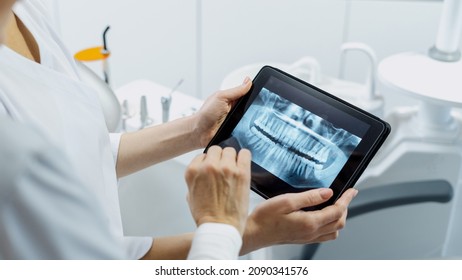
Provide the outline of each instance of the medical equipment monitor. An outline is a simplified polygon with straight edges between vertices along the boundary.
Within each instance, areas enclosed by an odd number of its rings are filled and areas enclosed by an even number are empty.
[[[391,128],[386,122],[312,85],[270,66],[264,66],[255,78],[251,89],[234,107],[208,146],[217,145],[224,147],[232,146],[238,150],[245,148],[252,152],[252,189],[266,199],[288,192],[300,192],[316,188],[331,188],[335,195],[327,202],[309,209],[319,209],[331,204],[347,189],[353,186],[389,133]]]

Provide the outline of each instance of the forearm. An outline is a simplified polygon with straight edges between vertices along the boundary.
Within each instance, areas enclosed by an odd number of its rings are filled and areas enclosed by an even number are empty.
[[[139,131],[123,134],[121,138],[120,143],[116,166],[117,170],[117,175],[119,178],[143,169],[152,165],[172,158],[201,147],[194,133],[194,116],[191,116],[172,121],[168,123],[147,128]]]
[[[194,234],[192,233],[188,233],[182,235],[167,237],[155,238],[152,245],[150,249],[142,259],[145,260],[185,260],[187,257],[191,247],[192,241]]]
[[[247,220],[246,227],[243,236],[243,241],[241,249],[239,253],[240,256],[243,256],[259,249],[273,245],[270,240],[266,240],[267,236],[258,232],[259,228],[258,226],[254,224],[252,220],[252,215]]]

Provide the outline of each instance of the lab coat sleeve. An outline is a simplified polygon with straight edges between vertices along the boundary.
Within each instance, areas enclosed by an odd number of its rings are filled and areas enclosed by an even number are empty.
[[[7,115],[7,112],[5,107],[0,101],[0,116],[3,115]]]
[[[217,223],[205,223],[198,227],[195,233],[190,251],[188,255],[188,260],[234,260],[238,258],[242,243],[242,239],[236,228],[230,225]]]
[[[115,236],[111,235],[104,219],[103,212],[92,195],[88,186],[84,186],[72,172],[73,168],[60,148],[50,142],[30,126],[13,122],[5,117],[0,115],[0,259],[123,259],[125,255],[122,250],[122,246]]]
[[[121,239],[126,252],[129,259],[141,259],[149,250],[152,246],[153,241],[152,237],[141,237],[137,236],[135,237],[125,236]],[[115,164],[117,160],[121,137],[122,133],[110,133],[110,138],[111,148]]]
[[[129,260],[138,260],[140,259],[147,254],[147,252],[151,249],[153,242],[153,238],[151,237],[133,236],[124,236],[122,240],[125,251]]]
[[[0,117],[7,116],[11,119],[13,118],[10,111],[8,110],[9,106],[8,106],[10,103],[7,96],[6,96],[2,90],[0,90]]]
[[[45,2],[44,0],[34,0],[36,1],[32,1],[32,2],[34,6],[40,13],[41,14],[45,16],[51,16],[51,14],[49,10],[49,6],[51,6],[51,2],[50,4],[49,1]]]
[[[117,163],[118,152],[119,152],[120,141],[122,134],[120,133],[110,133],[110,138],[111,148],[115,164],[116,163]]]

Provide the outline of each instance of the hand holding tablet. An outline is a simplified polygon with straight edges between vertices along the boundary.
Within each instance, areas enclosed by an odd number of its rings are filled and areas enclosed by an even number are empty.
[[[353,186],[389,133],[391,128],[386,122],[338,98],[275,68],[265,66],[257,75],[249,92],[239,100],[205,150],[213,145],[230,146],[239,150],[244,147],[252,152],[252,189],[266,198],[289,192],[300,192],[315,188],[330,188],[335,192],[331,200],[313,208],[319,209],[331,204],[347,189]]]

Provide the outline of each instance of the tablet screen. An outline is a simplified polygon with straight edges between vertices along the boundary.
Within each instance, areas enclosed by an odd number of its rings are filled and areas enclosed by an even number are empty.
[[[356,135],[327,121],[309,110],[289,101],[265,87],[260,92],[231,134],[237,141],[240,147],[248,149],[252,152],[252,161],[295,188],[316,188],[329,187],[345,164],[353,151],[361,141],[361,135]]]

